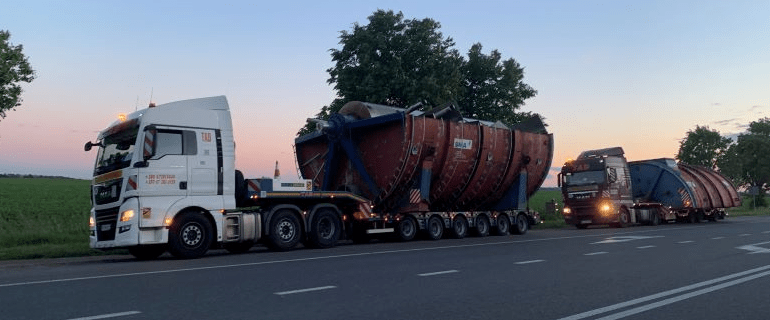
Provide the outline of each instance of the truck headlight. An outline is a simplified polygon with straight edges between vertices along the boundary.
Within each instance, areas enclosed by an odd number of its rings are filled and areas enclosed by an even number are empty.
[[[601,203],[599,208],[602,213],[606,214],[610,213],[613,209],[613,206],[611,202],[604,202],[602,203]]]
[[[562,211],[563,211],[563,214],[567,215],[571,214],[571,208],[567,207],[564,207]]]
[[[92,216],[90,216],[89,219],[89,228],[95,228],[95,218]]]
[[[122,222],[126,222],[129,221],[133,218],[135,214],[134,210],[130,210],[123,211],[120,216],[120,219],[118,219]]]

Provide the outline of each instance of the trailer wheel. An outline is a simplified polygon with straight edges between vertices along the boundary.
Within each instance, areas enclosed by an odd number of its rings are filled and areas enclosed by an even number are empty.
[[[489,235],[490,229],[490,223],[489,219],[485,214],[484,216],[483,214],[476,218],[476,235],[480,237],[485,237]]]
[[[529,228],[529,222],[527,217],[523,214],[518,214],[515,218],[515,223],[513,231],[515,234],[520,235],[526,234]]]
[[[509,218],[506,214],[501,214],[497,216],[496,222],[497,226],[495,230],[496,235],[501,236],[505,236],[510,234],[510,230],[511,224]]]
[[[300,240],[302,231],[300,221],[292,211],[287,209],[283,209],[276,212],[270,222],[270,234],[267,239],[267,246],[272,249],[278,251],[285,251],[294,248]]]
[[[443,237],[444,225],[442,219],[437,216],[432,216],[427,220],[426,233],[428,240],[439,240]]]
[[[311,222],[311,230],[308,236],[309,240],[308,244],[312,247],[317,248],[329,248],[336,245],[340,237],[342,227],[341,226],[341,222],[337,214],[332,209],[320,209],[314,216]]]
[[[130,247],[128,250],[130,254],[139,260],[152,260],[157,258],[161,255],[166,251],[166,245],[142,245],[140,246]]]
[[[200,213],[194,212],[186,212],[175,217],[169,231],[169,251],[174,257],[188,259],[193,258],[197,258],[204,255],[211,245],[213,241],[213,229],[209,220]]]
[[[223,248],[227,250],[229,252],[233,254],[239,254],[247,252],[253,247],[254,243],[253,241],[243,241],[245,242],[232,243],[228,243],[223,245]]]
[[[396,229],[396,234],[397,240],[402,241],[409,241],[413,240],[417,232],[418,226],[417,228],[417,223],[414,217],[411,216],[407,216],[399,222]]]
[[[452,238],[460,239],[464,238],[467,234],[469,226],[468,225],[468,221],[463,214],[456,215],[452,224],[451,232]]]

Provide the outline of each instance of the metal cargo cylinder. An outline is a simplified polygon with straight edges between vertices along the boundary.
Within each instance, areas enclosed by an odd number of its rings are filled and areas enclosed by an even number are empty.
[[[528,132],[509,128],[501,124],[461,118],[458,112],[450,108],[427,113],[361,102],[350,102],[326,121],[318,121],[319,131],[295,139],[297,161],[301,175],[306,179],[312,179],[315,187],[325,191],[350,191],[374,200],[376,212],[427,211],[468,211],[497,209],[512,188],[518,188],[524,178],[525,190],[520,190],[528,197],[538,189],[548,173],[553,153],[552,135],[546,133]]]

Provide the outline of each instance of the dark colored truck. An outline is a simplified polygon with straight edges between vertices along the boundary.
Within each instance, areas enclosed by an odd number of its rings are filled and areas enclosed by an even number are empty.
[[[592,225],[607,225],[622,227],[638,223],[656,225],[662,222],[675,221],[697,222],[705,219],[716,221],[726,216],[726,208],[741,206],[741,199],[731,181],[716,171],[709,168],[678,163],[674,159],[666,158],[628,162],[621,147],[584,151],[574,160],[566,161],[557,179],[564,198],[563,215],[566,223],[582,229]]]

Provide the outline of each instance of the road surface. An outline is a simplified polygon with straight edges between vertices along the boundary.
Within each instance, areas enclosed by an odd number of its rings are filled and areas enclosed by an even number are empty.
[[[245,254],[233,255],[217,250],[198,260],[176,260],[165,255],[156,261],[137,261],[128,256],[0,262],[0,319],[450,319],[767,319],[770,314],[770,217],[731,217],[723,221],[624,228],[532,230],[527,235],[400,243],[378,242],[362,245],[342,245],[331,249],[270,252],[259,246]]]

